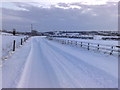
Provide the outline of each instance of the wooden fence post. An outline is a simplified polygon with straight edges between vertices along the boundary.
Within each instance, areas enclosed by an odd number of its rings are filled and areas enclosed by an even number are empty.
[[[13,44],[13,51],[15,51],[15,45],[16,41],[14,39]]]
[[[82,46],[82,41],[81,43],[81,48]]]
[[[88,51],[89,49],[89,42],[88,44]]]
[[[21,46],[23,43],[23,41],[21,37]]]
[[[97,48],[99,51],[99,45],[98,43],[98,48]]]

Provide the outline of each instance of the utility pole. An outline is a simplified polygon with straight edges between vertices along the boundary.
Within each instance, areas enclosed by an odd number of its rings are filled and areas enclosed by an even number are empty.
[[[32,36],[33,25],[31,23],[31,34]]]
[[[31,33],[33,29],[33,25],[31,23]]]

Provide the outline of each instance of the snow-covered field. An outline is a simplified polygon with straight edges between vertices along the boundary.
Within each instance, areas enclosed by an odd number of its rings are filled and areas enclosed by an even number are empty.
[[[21,40],[22,39],[26,36],[13,36],[12,34],[2,33],[2,57],[4,57],[8,55],[11,50],[12,52],[13,48],[13,42],[15,39],[16,43],[16,48],[18,48],[20,46]]]
[[[84,32],[84,33],[82,32],[82,33],[79,32],[79,33],[72,32],[72,33],[61,33],[61,32],[56,32],[56,33],[55,32],[53,36],[61,36],[62,37],[62,36],[65,36],[66,37],[67,36],[67,37],[79,37],[79,38],[82,38],[82,37],[89,37],[97,40],[103,40],[104,38],[109,38],[110,39],[110,38],[119,38],[118,34],[119,32],[116,32],[117,34],[115,34],[113,31],[112,36],[110,32],[109,33],[101,33],[102,35],[99,35],[94,33],[88,33],[88,32]],[[85,33],[86,33],[86,34]],[[100,34],[100,33],[99,34]],[[114,33],[114,34],[113,34]]]
[[[71,40],[83,42],[88,42],[86,43],[90,42],[89,43],[101,44],[105,45],[118,46],[118,41],[112,40],[105,40],[93,39],[81,39],[69,38],[57,38],[60,39],[67,40]]]
[[[8,59],[4,61],[3,60],[2,77],[2,84],[3,88],[54,88],[117,88],[118,86],[118,58],[111,55],[112,56],[109,55],[93,51],[89,51],[85,49],[81,48],[74,47],[69,45],[62,44],[52,41],[49,40],[44,37],[32,37],[23,45],[24,46],[19,49]]]

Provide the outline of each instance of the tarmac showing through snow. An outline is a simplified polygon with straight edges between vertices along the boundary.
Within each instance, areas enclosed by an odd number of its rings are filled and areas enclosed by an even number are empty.
[[[99,52],[88,51],[84,49],[77,47],[67,45],[63,45],[59,43],[45,39],[44,37],[31,37],[25,45],[16,51],[8,60],[4,61],[3,62],[2,76],[3,82],[3,88],[54,88],[117,88],[118,86],[118,62],[117,57],[112,56],[99,53]]]

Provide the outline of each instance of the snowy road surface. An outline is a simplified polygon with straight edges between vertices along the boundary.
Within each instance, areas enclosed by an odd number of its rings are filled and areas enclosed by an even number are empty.
[[[67,45],[63,45],[59,43],[45,39],[44,37],[34,37],[30,39],[29,39],[27,43],[24,44],[24,46],[16,50],[16,51],[8,60],[4,61],[3,62],[2,76],[3,82],[3,88],[16,88],[14,87],[21,88],[117,88],[118,86],[118,80],[117,82],[118,76],[118,64],[117,57],[112,56],[99,53],[99,52],[88,51],[84,49],[77,47]]]

